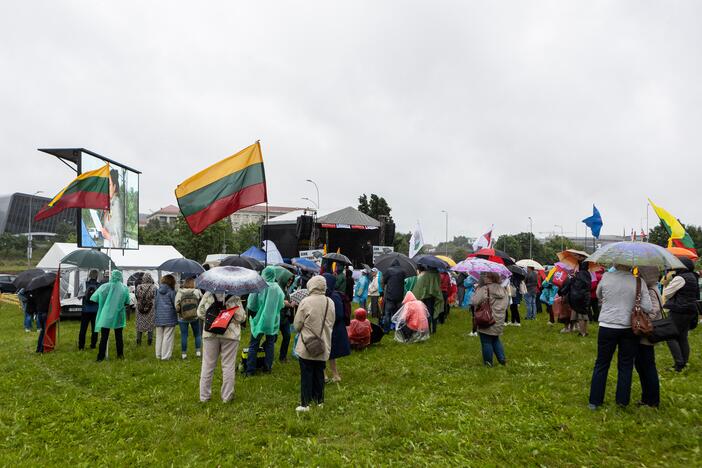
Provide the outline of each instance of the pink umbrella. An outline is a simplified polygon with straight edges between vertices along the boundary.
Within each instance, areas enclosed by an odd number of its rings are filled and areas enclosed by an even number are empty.
[[[476,279],[480,279],[480,274],[489,272],[496,273],[503,279],[511,277],[512,273],[502,264],[479,258],[469,258],[460,262],[455,266],[450,269],[454,271],[466,273]]]

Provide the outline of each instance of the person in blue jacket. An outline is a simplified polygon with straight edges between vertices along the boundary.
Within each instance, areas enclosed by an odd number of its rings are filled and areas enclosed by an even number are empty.
[[[368,275],[368,271],[363,270],[361,276],[357,282],[355,288],[353,301],[359,304],[359,308],[365,309],[367,303],[368,293],[370,281]]]

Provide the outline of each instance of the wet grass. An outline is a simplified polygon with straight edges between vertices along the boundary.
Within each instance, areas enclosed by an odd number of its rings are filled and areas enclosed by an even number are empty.
[[[0,308],[0,441],[0,463],[4,466],[25,466],[229,465],[267,466],[318,465],[565,466],[699,466],[702,419],[702,367],[698,358],[702,345],[698,330],[692,333],[692,368],[680,375],[661,370],[673,364],[665,346],[656,348],[663,390],[660,410],[633,407],[621,409],[612,404],[614,370],[610,375],[606,406],[595,413],[587,409],[587,394],[596,345],[594,332],[587,338],[558,334],[558,327],[548,327],[543,316],[518,328],[507,327],[504,340],[509,366],[486,369],[481,364],[478,338],[467,337],[467,312],[454,309],[449,320],[429,342],[417,345],[401,345],[386,339],[380,346],[338,361],[344,382],[327,387],[325,407],[300,416],[295,413],[299,389],[299,369],[295,361],[275,366],[272,374],[246,379],[237,377],[235,402],[227,405],[218,402],[220,378],[215,377],[213,401],[203,405],[198,402],[199,362],[194,359],[157,363],[150,348],[135,346],[132,323],[127,324],[125,361],[95,362],[95,352],[76,350],[78,322],[66,322],[61,325],[59,350],[46,356],[33,353],[36,335],[23,332],[18,308],[4,303]],[[635,381],[632,398],[636,402],[641,392]]]

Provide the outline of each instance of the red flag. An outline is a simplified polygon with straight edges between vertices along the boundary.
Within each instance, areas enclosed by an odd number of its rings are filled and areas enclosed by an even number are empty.
[[[56,345],[57,331],[61,308],[60,299],[60,268],[56,276],[49,305],[49,310],[45,327],[45,331],[43,343],[43,351],[44,353],[53,351]]]

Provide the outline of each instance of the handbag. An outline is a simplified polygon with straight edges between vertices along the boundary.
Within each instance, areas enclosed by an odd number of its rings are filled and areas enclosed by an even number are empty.
[[[312,357],[316,357],[320,356],[324,353],[325,349],[325,345],[321,337],[321,335],[323,332],[326,321],[326,317],[328,312],[329,299],[327,298],[326,303],[325,311],[319,335],[313,334],[312,338],[306,341],[301,332],[299,335],[300,339],[302,340],[303,344],[309,353]]]
[[[206,323],[205,330],[209,332],[215,334],[220,335],[224,335],[239,306],[235,306],[235,307],[228,309],[221,310],[208,327]]]
[[[490,293],[489,286],[486,286],[487,292],[487,299],[483,301],[475,312],[474,319],[475,324],[479,328],[486,328],[491,326],[496,323],[492,310],[490,302]]]
[[[657,298],[663,318],[652,321],[653,332],[647,337],[650,342],[654,343],[676,339],[678,338],[679,334],[677,327],[670,316],[666,316],[662,305],[659,298]]]
[[[553,312],[556,317],[561,321],[570,321],[571,319],[572,311],[568,302],[567,297],[558,295],[555,299],[553,303]]]
[[[641,307],[641,285],[642,281],[640,277],[636,277],[636,292],[635,301],[631,315],[631,327],[634,334],[638,336],[649,336],[653,331],[653,326],[649,316],[645,313]]]

